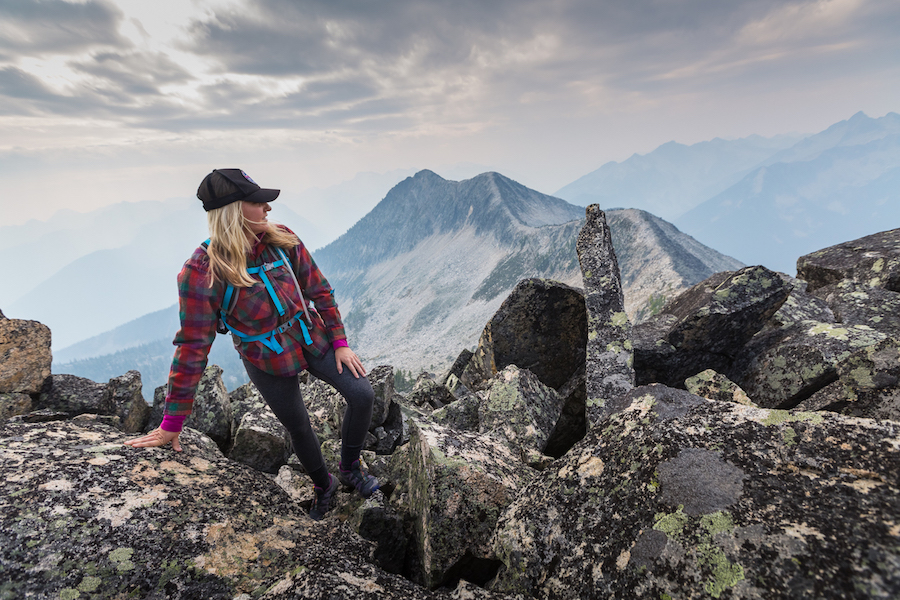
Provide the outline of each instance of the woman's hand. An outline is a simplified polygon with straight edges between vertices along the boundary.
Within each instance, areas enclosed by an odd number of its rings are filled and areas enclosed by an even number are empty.
[[[171,442],[173,449],[177,452],[181,452],[182,448],[179,441],[180,432],[170,432],[158,428],[141,437],[125,441],[124,444],[134,447],[152,447],[163,446]]]
[[[343,372],[343,365],[346,365],[355,378],[367,375],[361,361],[353,351],[347,346],[336,348],[335,353],[336,367],[339,374]]]

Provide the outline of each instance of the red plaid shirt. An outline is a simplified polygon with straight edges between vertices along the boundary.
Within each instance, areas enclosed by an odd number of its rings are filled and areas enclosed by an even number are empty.
[[[184,265],[178,277],[179,301],[181,326],[173,342],[176,347],[170,371],[165,407],[164,430],[180,431],[182,422],[191,412],[195,392],[206,365],[209,351],[216,335],[217,315],[225,293],[226,283],[220,280],[209,286],[209,257],[201,245]],[[257,341],[245,342],[233,335],[236,350],[252,364],[265,372],[279,376],[292,376],[307,368],[302,349],[318,357],[323,356],[329,349],[347,345],[341,317],[330,286],[302,243],[285,253],[296,270],[297,279],[305,297],[315,305],[308,310],[313,324],[308,328],[313,343],[306,347],[299,322],[275,337],[284,350],[280,355]],[[257,275],[250,275],[257,283],[247,288],[235,288],[238,298],[227,320],[229,325],[250,336],[271,331],[302,310],[293,279],[287,269],[279,267],[266,273],[285,310],[284,316],[279,314],[264,284]],[[253,267],[280,259],[276,249],[258,240],[247,260],[247,267]]]

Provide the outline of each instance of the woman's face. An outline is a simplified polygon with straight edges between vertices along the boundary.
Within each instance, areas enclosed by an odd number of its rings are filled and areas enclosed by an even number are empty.
[[[272,209],[268,203],[257,203],[244,201],[241,208],[247,227],[255,234],[260,234],[265,232],[268,228],[267,217],[267,213]]]

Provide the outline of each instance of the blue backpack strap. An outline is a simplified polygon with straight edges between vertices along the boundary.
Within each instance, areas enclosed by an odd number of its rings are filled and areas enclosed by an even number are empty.
[[[312,325],[312,321],[309,314],[306,301],[293,268],[293,264],[289,260],[281,247],[277,247],[277,250],[288,269],[291,275],[295,285],[300,303],[301,304],[306,322]],[[304,326],[303,330],[306,340],[309,340],[309,335],[307,330]],[[311,344],[311,341],[307,341],[307,345]]]

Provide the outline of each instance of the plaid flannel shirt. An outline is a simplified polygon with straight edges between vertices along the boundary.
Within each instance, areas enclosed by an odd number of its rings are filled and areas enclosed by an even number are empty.
[[[197,386],[207,364],[208,353],[216,335],[217,316],[225,293],[226,283],[219,280],[209,287],[209,260],[205,249],[201,245],[184,265],[178,277],[179,301],[181,326],[173,342],[176,348],[170,370],[163,428],[172,431],[180,431],[182,422],[190,414]],[[292,376],[307,368],[302,349],[320,358],[332,347],[336,348],[347,345],[345,332],[332,289],[302,243],[285,253],[296,270],[295,274],[305,297],[315,305],[308,310],[312,323],[308,328],[313,344],[306,346],[298,322],[275,338],[285,350],[279,354],[256,341],[244,342],[233,335],[236,350],[252,364],[265,372],[279,376]],[[279,267],[266,273],[285,309],[283,317],[278,313],[264,283],[256,276],[250,275],[257,283],[247,288],[234,288],[239,297],[228,319],[229,325],[244,333],[252,335],[271,331],[302,310],[293,279],[287,269]],[[258,240],[247,260],[248,268],[279,260],[276,249]]]

